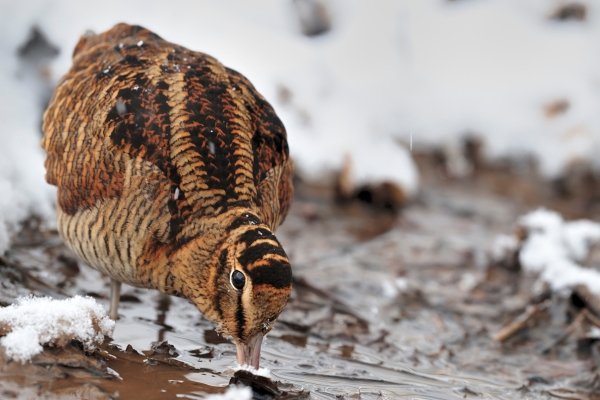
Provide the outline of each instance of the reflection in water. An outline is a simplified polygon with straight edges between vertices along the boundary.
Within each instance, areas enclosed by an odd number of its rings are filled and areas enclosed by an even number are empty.
[[[156,323],[160,328],[158,332],[158,342],[163,342],[165,339],[165,332],[174,330],[173,328],[165,323],[167,316],[171,303],[171,297],[162,293],[159,293],[159,297],[156,303],[156,308],[157,312]]]
[[[223,336],[218,333],[215,329],[208,329],[204,330],[204,339],[208,344],[212,344],[216,345],[221,344],[232,344],[232,342]]]
[[[485,393],[488,398],[507,399],[514,398],[514,384],[502,381],[486,379],[459,372],[443,364],[422,363],[418,369],[405,362],[393,359],[397,357],[374,346],[365,346],[340,340],[321,339],[312,335],[302,335],[289,328],[289,324],[276,324],[274,331],[269,334],[263,350],[263,365],[271,371],[272,380],[277,383],[280,391],[299,396],[309,390],[312,399],[329,399],[333,396],[371,398],[459,399],[473,397],[472,393]],[[145,296],[159,311],[153,324],[159,335],[159,341],[168,340],[177,350],[179,356],[173,358],[177,363],[156,359],[152,365],[145,362],[147,368],[180,368],[179,382],[175,388],[180,396],[191,398],[201,398],[213,390],[220,390],[229,384],[234,375],[232,368],[235,364],[235,346],[215,331],[213,326],[198,315],[194,305],[180,299],[165,300],[161,298],[152,302],[154,293]],[[132,331],[138,330],[149,321],[134,315],[143,311],[128,310],[122,322]],[[157,381],[156,385],[172,393],[175,370],[168,374],[169,380]],[[110,366],[119,373],[125,366],[114,360]],[[165,325],[168,316],[171,326]],[[192,390],[196,383],[200,389]],[[239,383],[245,380],[232,379]]]
[[[462,337],[463,328],[444,319],[444,334],[438,330],[439,318],[433,318],[428,306],[412,301],[412,307],[420,306],[424,311],[412,315],[407,326],[405,320],[386,308],[385,301],[397,310],[392,297],[378,296],[345,297],[343,303],[336,299],[340,294],[321,291],[307,285],[296,285],[293,297],[281,318],[265,341],[261,364],[270,370],[272,378],[281,392],[294,393],[310,392],[310,399],[329,399],[333,397],[370,399],[383,398],[454,399],[478,397],[501,399],[517,398],[518,383],[498,377],[491,378],[461,371],[447,361],[450,356],[430,357],[423,352],[431,347],[439,350],[441,341]],[[114,342],[124,348],[135,337],[134,347],[147,355],[154,335],[145,333],[150,329],[155,330],[159,342],[166,341],[177,349],[178,356],[163,359],[151,356],[153,364],[145,363],[147,371],[167,369],[169,379],[158,378],[154,384],[157,388],[189,398],[201,398],[211,391],[220,391],[231,382],[236,364],[234,345],[215,331],[214,326],[200,315],[195,306],[186,300],[159,295],[151,290],[140,294],[141,303],[129,303],[115,333]],[[356,293],[368,293],[375,273],[371,271],[366,275],[346,266],[346,275],[335,275],[335,269],[323,268],[311,276],[319,282],[353,278],[352,287]],[[111,367],[120,374],[128,366],[113,360]],[[545,398],[539,393],[527,393],[530,399]],[[379,313],[363,312],[377,305]],[[155,311],[155,320],[143,318]],[[174,380],[184,381],[173,387]],[[410,305],[405,298],[403,309]]]

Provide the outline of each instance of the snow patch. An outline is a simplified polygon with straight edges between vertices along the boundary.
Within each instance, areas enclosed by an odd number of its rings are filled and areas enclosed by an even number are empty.
[[[390,299],[395,298],[398,294],[399,290],[398,289],[394,284],[395,283],[388,281],[390,280],[385,280],[381,282],[382,288],[382,295],[387,298]]]
[[[587,334],[586,336],[587,338],[600,339],[600,328],[596,327],[597,326],[592,326],[590,330]]]
[[[409,286],[408,281],[406,278],[400,277],[395,280],[395,286],[401,291],[405,291],[407,290]]]
[[[104,339],[104,335],[111,335],[114,328],[115,322],[108,318],[103,307],[90,297],[77,296],[64,300],[58,300],[45,297],[19,297],[14,304],[0,309],[0,331],[9,333],[0,340],[0,344],[5,348],[8,357],[24,363],[43,350],[42,345],[47,344],[58,346],[64,346],[74,339],[82,342],[86,349],[91,350],[95,343],[101,343]]]
[[[260,376],[267,378],[271,378],[271,374],[269,369],[264,367],[260,367],[257,369],[249,365],[246,364],[241,366],[239,365],[237,366],[232,368],[233,371],[241,371],[239,370],[247,371],[253,374],[253,375]]]
[[[519,243],[518,239],[513,235],[509,235],[501,234],[496,237],[492,246],[491,255],[493,261],[498,262],[507,258],[510,254],[514,252],[518,249]]]
[[[467,272],[462,277],[458,284],[459,289],[463,292],[469,292],[474,289],[477,285],[478,281],[475,275],[471,273]]]
[[[523,216],[518,223],[526,231],[526,237],[521,246],[519,257],[523,270],[540,273],[540,279],[548,283],[553,290],[558,291],[571,288],[579,284],[586,285],[592,293],[600,295],[600,272],[591,268],[584,267],[578,264],[588,256],[592,246],[600,241],[600,224],[586,220],[566,222],[559,213],[544,209],[540,209]]]
[[[252,391],[249,387],[231,386],[225,393],[219,394],[214,394],[209,396],[204,399],[208,400],[250,400],[253,398]]]

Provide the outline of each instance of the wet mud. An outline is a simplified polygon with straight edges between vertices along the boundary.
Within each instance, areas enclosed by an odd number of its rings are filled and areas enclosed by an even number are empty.
[[[215,332],[214,327],[186,300],[123,285],[119,318],[113,335],[92,353],[86,353],[77,341],[64,348],[47,348],[26,365],[7,359],[0,347],[0,398],[180,399],[198,399],[227,390],[228,385],[250,385],[256,398],[367,399],[454,399],[475,398],[498,399],[600,399],[598,338],[589,334],[597,317],[581,296],[553,294],[512,263],[495,264],[490,261],[490,248],[497,234],[514,232],[517,217],[541,204],[559,210],[567,217],[597,218],[594,193],[580,189],[578,175],[565,176],[562,182],[546,182],[528,167],[478,166],[470,177],[456,179],[446,173],[440,157],[416,154],[423,180],[421,193],[397,213],[375,209],[358,201],[337,204],[332,184],[317,186],[298,182],[296,198],[289,217],[277,234],[294,265],[294,290],[289,303],[264,344],[261,365],[271,371],[271,379],[255,377],[243,371],[235,372],[235,346]],[[62,298],[76,294],[92,296],[108,308],[109,280],[80,262],[64,247],[55,231],[44,229],[32,218],[15,240],[11,249],[0,261],[0,304],[8,305],[19,295],[35,294]]]

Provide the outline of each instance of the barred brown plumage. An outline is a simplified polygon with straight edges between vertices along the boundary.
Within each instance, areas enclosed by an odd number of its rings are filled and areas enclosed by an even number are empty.
[[[261,341],[286,305],[291,289],[291,269],[288,257],[273,233],[286,216],[292,197],[293,164],[289,156],[285,129],[272,108],[245,77],[221,64],[214,58],[168,42],[143,27],[119,24],[103,34],[82,36],[73,53],[73,66],[58,86],[44,116],[42,145],[46,151],[47,182],[58,186],[58,228],[66,244],[85,262],[114,279],[110,314],[116,319],[120,282],[189,298],[205,316],[215,322],[221,332],[234,338],[238,347],[238,361],[258,367]],[[236,273],[236,287],[230,279],[234,271],[243,272],[243,278]]]

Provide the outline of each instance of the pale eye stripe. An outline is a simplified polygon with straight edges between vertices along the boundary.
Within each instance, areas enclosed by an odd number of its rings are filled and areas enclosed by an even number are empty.
[[[268,238],[263,238],[265,239],[259,239],[252,242],[248,248],[250,248],[254,247],[258,245],[265,244],[269,244],[275,247],[280,247],[280,244],[276,241],[272,239]]]
[[[260,259],[246,266],[247,270],[250,271],[262,267],[271,266],[273,261],[283,264],[289,265],[289,260],[281,255],[275,254],[267,254]]]
[[[257,268],[270,266],[271,265],[270,261],[263,258],[262,258],[247,266],[247,270],[250,272],[255,269]]]
[[[263,259],[269,260],[273,260],[286,263],[289,263],[289,259],[279,254],[270,253],[272,254],[267,254],[263,256]]]

